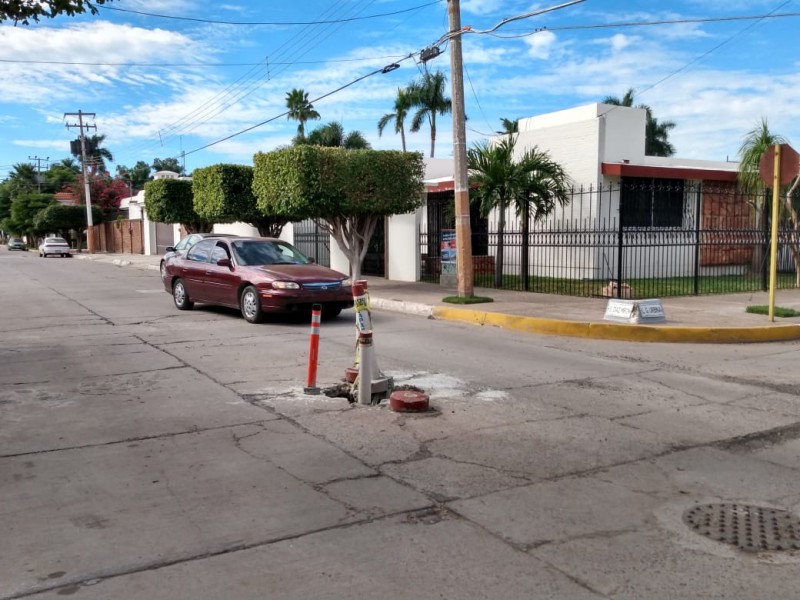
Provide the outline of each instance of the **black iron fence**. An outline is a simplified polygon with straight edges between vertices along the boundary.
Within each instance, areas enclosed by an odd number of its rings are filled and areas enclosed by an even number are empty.
[[[506,207],[504,223],[495,209],[490,222],[472,215],[474,286],[570,295],[643,298],[762,290],[767,288],[770,251],[770,195],[743,195],[732,185],[689,185],[680,180],[626,179],[614,187],[573,190],[569,203],[538,219],[534,208],[529,209],[531,223],[527,227],[518,214],[524,207]],[[449,196],[430,199],[419,237],[422,281],[438,282],[441,272],[441,233],[454,227]],[[790,221],[780,221],[778,251],[778,288],[796,287],[799,257],[798,232]]]
[[[311,258],[317,263],[330,268],[330,234],[321,229],[311,218],[304,221],[293,223],[294,240],[294,244],[302,253]]]

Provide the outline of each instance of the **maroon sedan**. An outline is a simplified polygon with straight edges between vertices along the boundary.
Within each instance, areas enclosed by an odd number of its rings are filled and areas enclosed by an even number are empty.
[[[266,312],[310,311],[313,304],[321,304],[324,316],[333,317],[353,305],[351,281],[343,274],[312,262],[290,244],[279,239],[267,238],[211,238],[197,242],[186,254],[168,257],[162,272],[162,278],[166,291],[172,295],[177,309],[190,310],[195,302],[238,308],[248,322],[259,323]]]

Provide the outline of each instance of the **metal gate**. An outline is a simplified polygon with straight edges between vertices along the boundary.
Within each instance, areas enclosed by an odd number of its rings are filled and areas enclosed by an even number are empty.
[[[301,222],[293,223],[294,239],[294,244],[302,253],[310,258],[313,258],[316,263],[330,268],[330,234],[322,229],[310,218]]]
[[[157,254],[162,255],[166,252],[166,248],[175,244],[174,226],[175,225],[155,222],[155,235],[157,251]]]

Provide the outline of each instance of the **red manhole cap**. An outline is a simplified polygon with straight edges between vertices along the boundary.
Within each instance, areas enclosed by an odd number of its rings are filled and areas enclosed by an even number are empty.
[[[391,409],[397,412],[423,412],[429,410],[429,398],[426,394],[419,392],[407,390],[401,390],[392,392],[390,399],[390,405]]]

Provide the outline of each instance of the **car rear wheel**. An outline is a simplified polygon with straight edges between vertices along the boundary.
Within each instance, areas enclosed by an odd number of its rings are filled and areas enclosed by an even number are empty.
[[[184,283],[181,279],[177,279],[173,285],[173,297],[175,305],[179,310],[190,310],[194,304],[190,299],[186,291]]]
[[[260,302],[260,298],[257,289],[252,286],[247,286],[241,294],[240,303],[241,312],[245,320],[251,323],[259,323],[263,320],[264,314]]]

